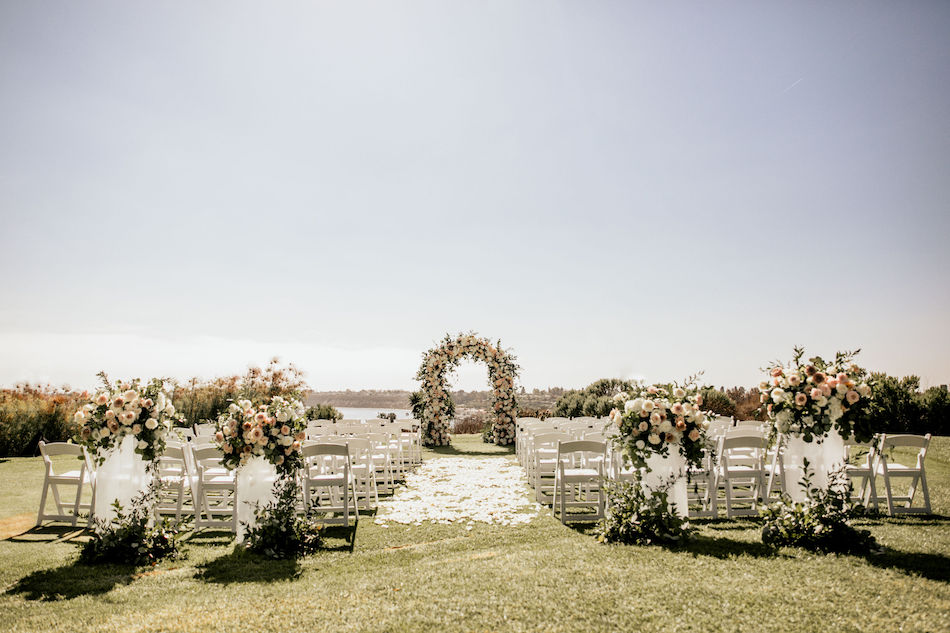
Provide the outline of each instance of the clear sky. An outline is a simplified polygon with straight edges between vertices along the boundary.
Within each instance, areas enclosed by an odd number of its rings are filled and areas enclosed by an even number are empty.
[[[607,375],[669,381],[704,369],[707,384],[752,385],[770,360],[789,357],[795,343],[824,355],[861,346],[863,365],[894,374],[917,373],[927,385],[950,382],[950,2],[605,2],[601,1],[261,2],[54,2],[2,0],[0,12],[0,385],[29,380],[90,387],[101,368],[115,376],[223,376],[278,355],[303,367],[313,388],[411,388],[422,353],[445,333],[471,330],[500,340],[518,356],[525,387],[580,386]],[[485,368],[472,366],[459,373],[457,388],[482,388]]]

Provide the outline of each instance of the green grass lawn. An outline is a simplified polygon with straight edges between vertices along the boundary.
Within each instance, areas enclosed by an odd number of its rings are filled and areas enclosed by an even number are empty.
[[[589,533],[561,525],[547,509],[529,525],[515,527],[426,525],[381,527],[365,515],[353,533],[331,533],[328,550],[297,562],[274,562],[235,552],[228,534],[204,532],[188,538],[186,559],[148,569],[78,566],[76,539],[70,529],[39,529],[0,542],[0,625],[4,631],[300,631],[349,630],[522,631],[950,631],[950,438],[935,438],[926,461],[935,516],[862,521],[888,550],[874,557],[822,556],[795,549],[772,552],[759,541],[759,526],[753,521],[699,522],[698,536],[683,549],[599,545]],[[43,473],[40,459],[11,459],[0,462],[0,521],[36,512]],[[426,452],[424,457],[500,450],[473,436],[455,436],[453,448]]]

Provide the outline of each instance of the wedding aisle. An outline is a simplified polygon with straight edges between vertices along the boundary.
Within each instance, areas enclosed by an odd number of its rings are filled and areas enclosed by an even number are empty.
[[[408,474],[405,485],[398,488],[391,500],[381,501],[375,523],[386,528],[391,523],[420,525],[424,522],[464,524],[470,530],[476,522],[511,526],[528,523],[539,513],[541,506],[532,500],[523,469],[508,457],[439,457],[427,459],[416,471]]]

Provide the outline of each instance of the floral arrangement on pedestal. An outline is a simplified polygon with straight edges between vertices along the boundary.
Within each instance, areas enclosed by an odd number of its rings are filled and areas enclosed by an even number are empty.
[[[648,468],[649,457],[656,455],[669,455],[671,449],[678,450],[690,465],[699,466],[702,460],[706,429],[709,425],[707,413],[702,410],[703,399],[695,382],[697,377],[691,377],[682,385],[674,383],[640,387],[636,393],[621,393],[614,396],[615,401],[624,408],[612,409],[609,420],[620,430],[614,441],[627,460],[636,468]]]
[[[153,379],[143,384],[139,379],[113,384],[103,371],[99,375],[104,387],[74,414],[74,420],[80,425],[76,440],[89,450],[98,465],[95,501],[93,509],[95,531],[82,550],[81,559],[92,563],[107,563],[154,564],[158,559],[178,557],[178,527],[171,527],[166,519],[156,526],[153,511],[159,483],[155,475],[155,465],[165,450],[167,436],[175,420],[176,411],[171,398],[171,385],[160,379]]]
[[[110,450],[119,446],[128,435],[135,439],[134,451],[151,464],[164,452],[166,436],[174,421],[175,409],[172,403],[170,386],[161,379],[154,379],[143,385],[138,379],[113,385],[105,374],[100,373],[104,388],[74,413],[74,421],[80,425],[76,441],[90,450],[99,465],[104,462]]]
[[[489,339],[478,337],[473,333],[454,336],[446,335],[440,344],[423,355],[423,362],[415,378],[422,381],[421,394],[421,420],[424,444],[428,446],[443,446],[449,444],[448,421],[449,400],[446,385],[446,375],[457,366],[464,357],[487,363],[489,372],[489,382],[492,389],[491,412],[494,418],[491,436],[495,444],[504,445],[513,443],[515,438],[515,421],[517,414],[517,406],[514,393],[514,383],[519,369],[513,356],[502,348],[500,341],[494,344]]]
[[[787,365],[777,362],[768,367],[769,378],[759,384],[760,399],[776,431],[785,435],[798,436],[806,442],[822,442],[834,427],[842,438],[848,439],[853,433],[855,440],[862,442],[870,441],[875,433],[871,410],[872,385],[866,371],[852,362],[860,350],[837,353],[834,361],[829,363],[816,356],[803,363],[804,349],[795,346],[793,360]]]
[[[274,466],[280,475],[294,475],[302,465],[301,444],[305,438],[306,418],[306,409],[299,400],[275,396],[266,404],[261,404],[255,407],[250,400],[240,400],[228,406],[228,410],[218,417],[215,440],[224,454],[223,465],[231,470],[244,465],[253,457],[262,457]]]

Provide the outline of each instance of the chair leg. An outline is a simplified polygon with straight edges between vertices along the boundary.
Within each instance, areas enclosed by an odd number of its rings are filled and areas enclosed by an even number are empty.
[[[922,492],[924,499],[924,506],[926,514],[931,514],[931,508],[928,488],[927,485],[925,472],[923,468],[921,468],[920,473],[920,483]]]
[[[47,495],[50,485],[48,481],[44,481],[44,485],[42,490],[40,503],[38,512],[36,525],[40,526],[45,518],[45,506],[47,499]]]

